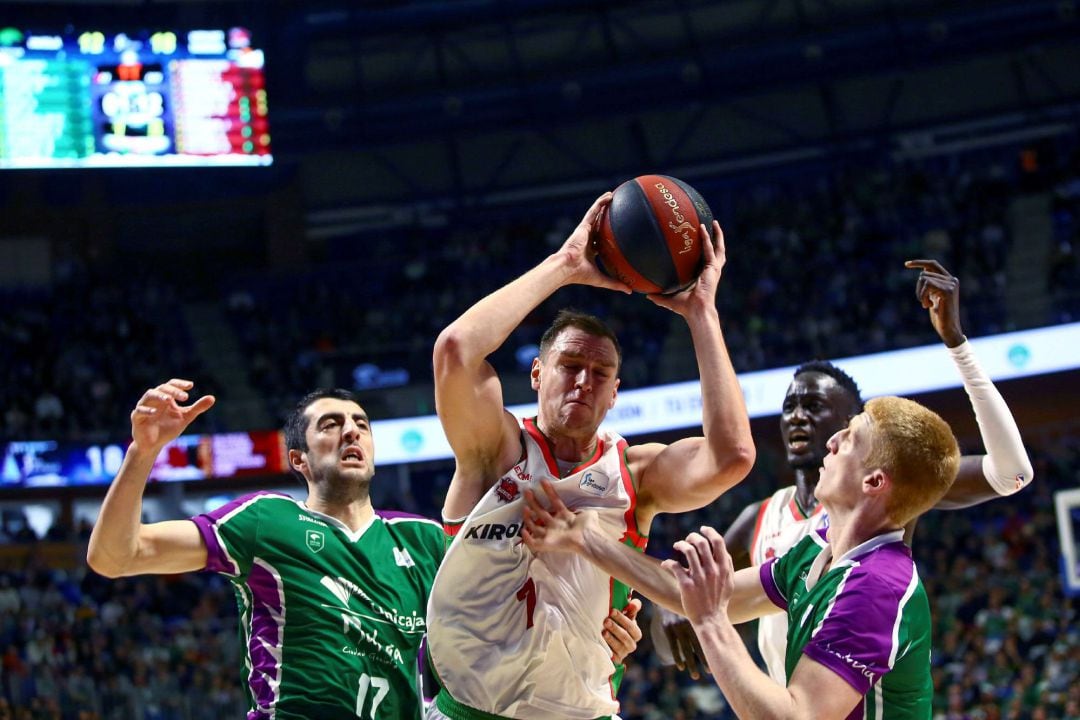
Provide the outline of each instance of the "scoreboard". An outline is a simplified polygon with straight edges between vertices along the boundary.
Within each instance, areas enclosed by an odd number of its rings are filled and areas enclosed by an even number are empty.
[[[263,52],[253,47],[246,29],[141,32],[107,34],[93,29],[64,34],[33,33],[10,27],[0,27],[0,168],[128,167],[225,165],[230,166],[258,166],[272,164]]]
[[[255,431],[226,433],[183,435],[164,447],[156,459],[150,475],[150,482],[167,482],[224,479],[248,476],[265,476],[289,473],[283,433],[279,431]],[[127,443],[91,444],[47,440],[0,443],[0,488],[18,489],[44,487],[65,487],[109,484],[120,470]]]

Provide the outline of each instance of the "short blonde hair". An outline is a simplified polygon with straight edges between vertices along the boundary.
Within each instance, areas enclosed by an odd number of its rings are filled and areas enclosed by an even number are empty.
[[[935,505],[950,488],[958,473],[960,454],[958,444],[950,427],[940,416],[916,402],[899,397],[887,396],[873,399],[866,403],[865,410],[871,421],[871,449],[865,464],[870,469],[882,468],[891,478],[893,487],[885,508],[890,519],[902,526]]]

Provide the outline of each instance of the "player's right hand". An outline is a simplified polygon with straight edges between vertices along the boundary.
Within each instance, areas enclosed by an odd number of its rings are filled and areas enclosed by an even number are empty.
[[[905,267],[921,271],[916,283],[916,295],[922,307],[928,310],[933,327],[947,347],[955,347],[963,343],[965,337],[961,328],[959,302],[959,280],[954,276],[937,261],[928,259],[918,259],[905,261]]]
[[[188,400],[190,391],[194,385],[193,381],[175,378],[145,391],[131,414],[133,443],[140,447],[156,451],[183,433],[193,420],[215,404],[215,396],[207,395],[186,406],[178,404]]]
[[[608,276],[600,270],[595,261],[597,253],[593,240],[600,220],[605,210],[610,204],[613,194],[608,191],[597,198],[562,246],[559,252],[567,265],[568,273],[565,284],[581,284],[610,289],[626,293],[632,292],[629,286]]]

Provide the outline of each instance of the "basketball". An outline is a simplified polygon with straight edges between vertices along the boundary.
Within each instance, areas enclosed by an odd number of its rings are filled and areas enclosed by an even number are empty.
[[[694,282],[704,265],[699,225],[704,224],[711,230],[713,215],[707,204],[693,187],[676,178],[660,175],[642,175],[621,184],[615,191],[611,202],[602,215],[595,243],[602,267],[606,274],[630,286],[634,291],[649,294],[671,294],[681,291]]]

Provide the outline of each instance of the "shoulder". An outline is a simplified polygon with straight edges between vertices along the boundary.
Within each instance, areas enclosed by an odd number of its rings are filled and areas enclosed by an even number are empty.
[[[776,566],[783,569],[788,574],[796,574],[808,568],[827,545],[825,534],[826,530],[822,529],[805,536],[777,559]]]
[[[633,445],[629,445],[626,450],[626,457],[627,463],[634,470],[644,468],[662,451],[668,446],[663,443],[654,442]]]
[[[441,529],[441,523],[429,518],[415,514],[398,511],[376,510],[375,515],[388,525],[393,526],[399,526],[403,528],[421,528],[425,526],[430,526]]]
[[[294,498],[282,493],[266,491],[258,491],[240,496],[208,512],[202,514],[218,521],[223,521],[240,514],[247,514],[251,512],[259,512],[266,508],[277,506],[287,506],[292,509],[298,508],[298,504]]]
[[[861,558],[848,574],[843,586],[844,593],[864,598],[868,602],[884,610],[886,606],[896,608],[921,606],[928,601],[914,562],[911,557],[900,548],[885,547]]]
[[[383,523],[391,534],[419,537],[437,537],[441,542],[444,532],[442,523],[419,515],[404,512],[394,511],[377,510],[376,515]]]

